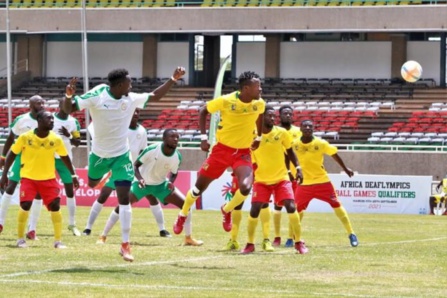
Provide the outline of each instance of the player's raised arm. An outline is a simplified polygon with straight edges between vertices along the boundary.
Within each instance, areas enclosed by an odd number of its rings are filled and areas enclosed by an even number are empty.
[[[174,72],[170,79],[160,86],[153,91],[152,90],[153,95],[150,98],[151,102],[155,101],[159,101],[170,89],[175,83],[176,81],[182,77],[185,73],[185,68],[183,67],[177,67],[174,71]]]
[[[70,81],[68,85],[66,87],[65,93],[65,97],[62,104],[62,108],[65,113],[69,114],[77,110],[77,107],[75,102],[73,99],[73,97],[76,92],[76,88],[77,78],[73,77]]]
[[[342,168],[349,177],[351,177],[355,174],[354,173],[351,169],[346,167],[343,161],[340,156],[336,153],[332,155],[331,156]]]

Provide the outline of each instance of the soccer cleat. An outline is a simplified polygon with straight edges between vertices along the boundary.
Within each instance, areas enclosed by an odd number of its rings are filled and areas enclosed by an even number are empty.
[[[0,225],[0,235],[2,233],[3,229],[3,225],[1,223]]]
[[[83,233],[82,234],[86,236],[89,236],[91,233],[91,229],[84,229]]]
[[[204,242],[201,240],[197,240],[193,238],[190,236],[186,236],[184,242],[183,246],[199,246],[203,245]]]
[[[281,243],[281,237],[275,237],[272,245],[275,247],[279,247]]]
[[[308,248],[306,247],[304,242],[302,241],[300,241],[295,243],[295,249],[298,253],[303,254],[309,253],[308,252]]]
[[[104,175],[100,182],[95,186],[94,185],[93,189],[102,189],[112,174],[110,170],[106,175]]]
[[[183,216],[179,214],[176,221],[175,222],[173,226],[173,230],[175,234],[180,234],[183,230],[184,224],[186,220],[186,216]]]
[[[96,243],[99,244],[105,244],[106,242],[107,236],[101,235],[97,241]]]
[[[262,243],[262,249],[267,252],[273,252],[274,250],[273,246],[272,245],[272,244],[269,239],[264,239]]]
[[[166,230],[160,230],[159,234],[161,238],[162,237],[170,238],[172,237],[170,233]]]
[[[81,233],[80,232],[75,225],[69,225],[68,228],[68,230],[72,232],[74,236],[81,236]]]
[[[240,248],[240,244],[235,240],[231,240],[231,238],[223,249],[225,251],[239,250]]]
[[[68,247],[66,246],[60,241],[55,241],[54,244],[54,248],[59,249],[65,249]]]
[[[25,239],[19,239],[17,242],[16,246],[19,248],[27,248],[27,245]]]
[[[241,254],[249,254],[254,252],[255,251],[255,247],[254,244],[250,243],[247,243],[246,247],[241,251]]]
[[[30,240],[39,240],[36,234],[35,230],[33,230],[29,231],[26,235],[26,238]]]
[[[134,258],[131,254],[131,251],[129,242],[125,242],[127,243],[122,243],[121,248],[119,253],[123,258],[124,260],[129,262],[133,262]]]
[[[232,228],[232,225],[231,212],[225,212],[223,208],[225,206],[224,204],[221,208],[221,210],[223,218],[222,225],[223,223],[223,228],[226,232],[230,232]]]
[[[352,247],[357,247],[358,245],[358,240],[356,235],[354,234],[350,234],[349,237],[350,243]]]
[[[287,240],[284,246],[287,247],[294,247],[294,243],[293,239],[289,239],[291,238],[287,239]]]

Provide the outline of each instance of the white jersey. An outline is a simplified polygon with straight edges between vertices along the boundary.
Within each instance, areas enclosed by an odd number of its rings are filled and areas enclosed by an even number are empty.
[[[137,123],[137,127],[134,129],[129,128],[128,131],[128,138],[130,149],[132,162],[134,163],[137,159],[141,151],[145,149],[147,146],[147,132],[145,128],[141,125]]]
[[[133,129],[129,128],[128,131],[128,139],[130,150],[132,162],[134,163],[138,157],[141,151],[145,149],[147,145],[147,132],[145,128],[139,124],[138,124],[137,128]],[[94,128],[93,123],[90,123],[87,129],[92,139],[94,139]]]
[[[147,185],[158,185],[164,182],[166,178],[169,173],[177,174],[179,168],[182,160],[182,157],[179,151],[177,150],[170,156],[166,156],[162,151],[163,143],[157,143],[149,146],[140,154],[137,160],[143,164],[139,168],[141,174],[144,180]]]
[[[10,126],[12,132],[17,136],[26,132],[27,132],[32,129],[36,129],[37,127],[37,120],[32,116],[30,112],[24,114],[22,114],[16,117]]]
[[[54,119],[54,126],[52,130],[58,135],[61,137],[67,150],[69,156],[72,161],[72,146],[70,142],[70,138],[60,133],[59,131],[61,127],[65,127],[71,135],[75,138],[79,138],[80,136],[80,125],[77,119],[69,115],[67,119],[62,119],[57,116],[57,113],[53,113]],[[59,158],[59,157],[56,153],[54,157]]]
[[[74,99],[79,110],[88,109],[94,123],[94,137],[92,141],[92,152],[98,156],[104,158],[109,158],[119,156],[129,151],[129,145],[127,141],[128,132],[128,128],[136,108],[144,108],[152,93],[134,93],[130,92],[128,96],[124,96],[120,99],[116,99],[111,95],[109,86],[105,84],[100,84],[81,96],[75,96]]]

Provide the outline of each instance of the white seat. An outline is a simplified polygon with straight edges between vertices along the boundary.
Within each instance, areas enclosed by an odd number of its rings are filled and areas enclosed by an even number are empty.
[[[367,109],[367,107],[365,106],[359,106],[355,107],[355,110],[358,111],[366,111]]]
[[[373,137],[380,137],[384,135],[384,132],[372,132],[371,135]]]
[[[391,142],[394,143],[400,143],[405,142],[406,138],[404,137],[397,137],[393,138]]]
[[[437,107],[431,107],[430,106],[429,111],[441,111],[441,108]]]
[[[296,107],[297,106],[303,106],[306,104],[302,101],[296,101],[292,103],[292,106]]]
[[[380,141],[380,137],[372,136],[374,137],[370,137],[366,140],[371,143],[375,143]]]
[[[334,140],[338,140],[339,138],[339,133],[335,131],[329,131],[325,133],[324,136],[328,137],[332,137]]]
[[[436,107],[440,108],[444,106],[444,103],[440,102],[434,102],[436,103],[432,103],[431,106],[432,107]]]
[[[318,110],[318,107],[316,106],[311,106],[306,109],[308,110]]]
[[[386,132],[384,135],[384,137],[396,137],[397,136],[397,132]]]
[[[424,137],[424,133],[420,132],[414,132],[410,135],[413,137],[421,138]]]
[[[417,137],[408,137],[410,138],[406,138],[405,142],[407,143],[416,144],[418,142],[419,138]]]
[[[422,137],[421,139],[420,137],[418,141],[419,143],[424,142],[431,142],[431,138],[427,137]]]
[[[343,110],[346,111],[354,111],[355,109],[355,107],[353,106],[347,106],[343,107]]]
[[[438,133],[438,135],[436,136],[443,138],[447,138],[447,133]]]
[[[313,133],[315,135],[313,136],[321,137],[325,135],[325,132],[323,131],[317,131]]]
[[[330,105],[334,107],[334,106],[337,107],[338,107],[343,105],[343,102],[339,101],[334,101],[336,102],[331,102]]]
[[[410,132],[400,132],[399,131],[398,136],[404,137],[408,137],[412,135],[411,134]]]
[[[427,137],[432,138],[437,137],[437,133],[431,132],[427,132],[429,133],[425,133],[424,136]]]
[[[337,110],[338,111],[343,110],[343,107],[341,106],[335,106],[331,107],[331,110]]]
[[[382,142],[386,142],[387,143],[393,140],[393,138],[391,137],[381,137],[380,140]]]
[[[189,105],[187,109],[192,110],[199,110],[200,108],[200,106],[198,105]]]
[[[384,108],[389,107],[391,109],[392,109],[396,108],[394,106],[394,102],[383,102],[381,106],[382,107],[386,107]]]
[[[279,102],[277,101],[270,101],[266,103],[271,106],[279,105]]]
[[[375,106],[380,107],[383,103],[382,102],[378,102],[374,101],[376,102],[370,102],[369,105],[371,106]]]
[[[176,107],[178,108],[176,109],[188,109],[188,105],[180,105]]]
[[[306,106],[295,106],[294,109],[295,111],[299,111],[299,112],[307,109]]]
[[[290,101],[282,101],[284,102],[280,102],[281,106],[286,105],[292,105],[292,102]]]
[[[329,106],[321,106],[320,105],[319,110],[327,110],[325,111],[330,110],[331,110],[331,107]]]
[[[436,142],[437,144],[438,142],[442,143],[443,146],[444,144],[444,138],[443,138],[438,137],[434,138],[430,141],[434,143]]]
[[[160,130],[155,128],[151,129],[150,128],[147,132],[151,134],[155,134],[160,133]]]
[[[344,102],[343,104],[345,107],[356,106],[356,103],[354,102]]]
[[[320,106],[329,106],[330,104],[330,102],[324,101],[320,101],[322,102],[318,102],[317,105]]]

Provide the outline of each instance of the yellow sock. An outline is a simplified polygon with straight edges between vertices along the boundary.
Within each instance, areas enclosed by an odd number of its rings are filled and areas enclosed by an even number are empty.
[[[260,212],[260,218],[262,225],[263,240],[264,239],[269,239],[270,235],[270,214],[271,212],[270,207],[266,207],[268,208],[262,208]]]
[[[280,231],[281,229],[281,211],[275,210],[273,212],[273,217],[274,229],[275,237],[280,237],[281,235]]]
[[[231,240],[236,241],[238,237],[238,234],[240,225],[242,218],[242,210],[233,210],[232,215],[232,223],[231,236]]]
[[[21,208],[19,208],[18,215],[18,239],[24,239],[25,237],[25,230],[29,215],[29,211],[26,211]]]
[[[234,209],[236,207],[243,203],[247,196],[242,195],[239,189],[235,192],[235,193],[231,201],[227,202],[223,209],[226,212],[232,212]]]
[[[57,212],[50,212],[51,214],[51,219],[53,223],[54,231],[54,235],[55,241],[61,241],[62,231],[62,215],[60,211],[55,211]]]
[[[299,216],[297,212],[293,212],[295,213],[288,213],[289,221],[290,224],[293,230],[293,231],[295,242],[300,241],[301,237],[301,226]]]
[[[258,221],[258,218],[252,218],[249,214],[248,220],[248,224],[247,228],[248,232],[248,243],[254,243],[255,233]]]
[[[343,206],[338,207],[340,208],[334,208],[334,211],[336,215],[340,220],[344,226],[348,234],[353,234],[354,232],[352,227],[347,213]]]
[[[197,197],[194,197],[192,194],[191,190],[190,189],[187,193],[183,206],[181,211],[182,215],[187,216],[191,207],[195,202],[197,199]]]
[[[294,229],[293,225],[290,221],[289,219],[288,232],[288,239],[294,239]]]
[[[304,216],[304,211],[300,211],[302,212],[299,212],[300,221],[302,221]]]

